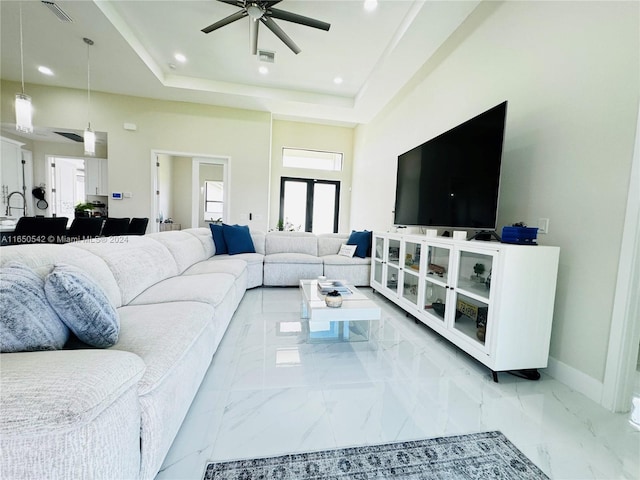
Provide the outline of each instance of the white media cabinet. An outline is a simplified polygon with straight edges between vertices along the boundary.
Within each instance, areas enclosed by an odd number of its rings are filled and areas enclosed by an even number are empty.
[[[420,235],[374,232],[372,250],[371,287],[442,336],[491,369],[495,382],[499,371],[519,371],[529,379],[539,379],[538,369],[547,367],[559,256],[559,247],[507,244],[491,241],[469,241]]]

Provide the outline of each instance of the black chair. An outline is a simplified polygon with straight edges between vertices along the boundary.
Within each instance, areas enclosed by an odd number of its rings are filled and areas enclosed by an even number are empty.
[[[12,240],[11,244],[55,243],[64,243],[66,235],[66,226],[68,221],[68,217],[21,217],[17,223],[13,234],[11,234]]]
[[[147,218],[131,218],[127,234],[130,235],[145,235],[149,219]]]
[[[121,235],[126,235],[129,229],[130,218],[117,218],[107,217],[104,222],[101,235],[105,237]]]
[[[67,233],[68,241],[85,240],[83,239],[94,238],[100,236],[104,219],[99,217],[85,217],[79,216],[74,219]]]

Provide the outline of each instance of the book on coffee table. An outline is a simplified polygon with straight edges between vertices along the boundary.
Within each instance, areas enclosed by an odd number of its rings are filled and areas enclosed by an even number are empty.
[[[339,292],[342,295],[349,295],[352,293],[344,281],[338,280],[325,280],[317,282],[319,292],[324,295],[335,290]]]

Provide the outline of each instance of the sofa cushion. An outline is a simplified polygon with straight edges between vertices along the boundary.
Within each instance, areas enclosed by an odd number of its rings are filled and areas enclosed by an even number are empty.
[[[70,248],[86,249],[102,258],[110,269],[120,289],[122,301],[125,305],[142,292],[151,286],[167,278],[178,274],[178,267],[174,258],[166,247],[157,241],[146,235],[144,236],[131,236],[113,237],[113,242],[75,242]]]
[[[211,229],[202,227],[198,227],[196,228],[192,228],[181,230],[184,233],[190,234],[196,238],[202,245],[205,251],[205,258],[211,258],[215,253],[215,248],[213,240],[213,235]]]
[[[108,350],[66,350],[51,352],[30,352],[17,355],[2,356],[1,392],[2,396],[2,420],[0,424],[0,438],[17,434],[26,436],[53,433],[62,434],[72,427],[88,424],[103,410],[131,387],[135,387],[145,371],[145,365],[138,356],[128,352],[112,352]]]
[[[212,235],[215,247],[215,254],[218,255],[223,254],[227,254],[228,252],[227,246],[223,231],[223,225],[215,224],[211,223],[210,228]]]
[[[362,258],[364,258],[371,255],[372,232],[364,230],[365,231],[352,231],[352,232],[347,242],[348,245],[357,245],[355,256]]]
[[[216,256],[204,261],[197,263],[185,271],[182,275],[194,275],[210,273],[225,273],[232,274],[235,278],[239,278],[247,269],[248,262],[237,257],[259,257],[259,263],[262,263],[263,256],[258,254],[241,254],[236,257],[232,257],[228,255],[222,256]],[[256,263],[255,261],[251,263]]]
[[[119,320],[115,310],[100,287],[78,268],[63,264],[55,267],[53,271],[46,277],[44,287],[46,298],[64,323],[76,336],[80,340],[88,345],[100,348],[110,347],[117,342],[120,328]]]
[[[313,256],[318,256],[318,241],[317,236],[312,233],[306,232],[270,232],[266,235],[265,244],[265,254],[268,255],[284,253],[296,253],[305,254]]]
[[[246,253],[256,253],[255,247],[254,247],[248,226],[234,225],[229,225],[223,224],[223,234],[227,247],[228,253],[231,255]]]
[[[322,264],[323,262],[322,258],[312,255],[301,253],[277,253],[264,256],[264,263],[267,264]]]
[[[236,278],[232,273],[208,273],[207,274],[187,275],[172,277],[157,283],[146,290],[130,302],[130,305],[157,304],[163,304],[182,301],[201,302],[216,306],[222,302],[234,285]]]
[[[157,386],[174,366],[182,357],[196,338],[201,335],[204,330],[209,330],[214,316],[214,307],[200,302],[185,302],[145,305],[131,305],[119,308],[118,313],[121,319],[122,331],[118,343],[110,349],[131,352],[141,357],[146,366],[146,370],[138,386],[140,395],[144,395]]]
[[[149,234],[147,237],[151,238],[163,244],[169,251],[177,264],[179,273],[181,273],[196,263],[205,260],[211,256],[205,247],[198,238],[191,234],[181,231],[176,230]]]
[[[75,266],[81,269],[99,285],[104,290],[112,305],[116,308],[123,304],[120,289],[112,272],[102,258],[84,249],[76,248],[76,243],[64,245],[50,244],[39,244],[1,247],[0,264],[4,265],[11,262],[18,262],[32,268],[43,280],[52,270],[56,264],[63,263]],[[108,239],[98,239],[94,241],[102,241]]]
[[[0,352],[5,353],[44,350],[53,350],[62,348],[69,337],[69,329],[60,319],[45,297],[44,281],[34,272],[26,266],[15,263],[11,263],[0,269],[0,309],[3,313],[0,317]]]

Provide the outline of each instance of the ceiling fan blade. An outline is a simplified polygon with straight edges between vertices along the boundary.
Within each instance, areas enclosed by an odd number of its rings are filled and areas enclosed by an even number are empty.
[[[330,29],[330,24],[325,22],[308,17],[274,8],[268,8],[267,14],[274,18],[311,27],[327,31]]]
[[[217,0],[220,2],[232,5],[237,6],[241,8],[244,8],[245,4],[246,3],[240,0]]]
[[[265,16],[259,19],[263,23],[284,43],[296,54],[300,53],[302,51],[285,32],[269,17]]]
[[[201,30],[203,33],[207,34],[217,29],[243,18],[249,14],[244,10],[242,10],[227,17]]]
[[[258,33],[259,21],[250,19],[250,46],[252,55],[257,55]]]
[[[283,0],[269,0],[271,1],[267,1],[263,2],[263,6],[267,9],[281,2]]]

